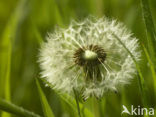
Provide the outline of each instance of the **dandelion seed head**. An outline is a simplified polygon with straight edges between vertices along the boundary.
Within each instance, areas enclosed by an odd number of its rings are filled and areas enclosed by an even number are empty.
[[[132,59],[128,53],[114,35],[116,35],[133,55],[137,61],[139,60],[141,55],[139,50],[138,41],[126,27],[121,23],[115,20],[110,20],[105,17],[99,19],[93,18],[87,18],[83,21],[77,22],[73,20],[69,27],[64,29],[62,28],[57,29],[54,33],[49,33],[47,40],[43,45],[40,50],[40,56],[39,58],[40,66],[42,70],[41,74],[43,78],[44,78],[50,83],[54,86],[53,88],[60,91],[72,94],[73,88],[82,93],[82,98],[86,99],[91,96],[96,96],[94,97],[101,98],[107,91],[117,91],[119,86],[126,84],[129,84],[131,79],[133,78],[136,71],[135,65]]]

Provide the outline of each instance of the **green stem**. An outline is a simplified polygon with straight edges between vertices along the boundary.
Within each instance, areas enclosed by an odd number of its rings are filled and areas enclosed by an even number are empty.
[[[41,117],[41,116],[27,110],[26,110],[21,107],[15,105],[0,98],[0,109],[7,112],[14,114],[20,117]]]
[[[77,106],[78,116],[81,117],[80,109],[78,97],[77,93],[75,89],[73,89],[73,91],[74,93]]]

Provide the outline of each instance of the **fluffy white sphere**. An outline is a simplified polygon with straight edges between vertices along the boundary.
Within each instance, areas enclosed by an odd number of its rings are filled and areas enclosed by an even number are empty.
[[[118,37],[128,50],[132,53],[136,60],[139,60],[140,56],[140,52],[138,48],[138,39],[132,36],[131,32],[125,28],[123,24],[118,22],[115,20],[110,20],[105,17],[99,19],[93,18],[88,18],[83,21],[79,22],[74,21],[70,24],[68,28],[64,29],[58,29],[47,37],[47,42],[45,42],[40,50],[40,55],[39,60],[42,71],[42,77],[46,79],[50,83],[54,86],[53,88],[60,91],[68,93],[72,93],[74,89],[81,93],[85,100],[92,95],[98,98],[102,97],[105,92],[110,91],[116,91],[118,86],[129,83],[130,79],[133,78],[136,71],[135,65],[132,59],[121,43],[115,38]]]

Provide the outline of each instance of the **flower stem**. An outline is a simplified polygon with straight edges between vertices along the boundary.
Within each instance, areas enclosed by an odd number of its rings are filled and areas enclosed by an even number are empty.
[[[74,93],[77,106],[78,116],[81,117],[81,115],[79,103],[77,92],[73,87],[73,91]]]
[[[7,112],[14,114],[20,117],[22,116],[23,117],[41,117],[41,116],[29,111],[24,109],[21,107],[15,105],[0,98],[0,109]]]

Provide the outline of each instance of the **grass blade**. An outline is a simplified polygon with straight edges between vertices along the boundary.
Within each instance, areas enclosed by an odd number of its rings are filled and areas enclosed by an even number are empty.
[[[4,98],[9,101],[11,100],[10,91],[11,93],[10,88],[10,69],[11,61],[12,45],[12,41],[13,43],[16,35],[16,33],[17,29],[23,17],[23,11],[24,11],[23,9],[25,4],[25,0],[22,0],[18,5],[8,22],[8,23],[5,28],[1,38],[0,47],[1,51],[0,52],[0,65],[1,63],[0,72],[0,84],[1,82],[0,86],[3,87],[0,91],[0,95],[4,97]],[[4,112],[3,114],[2,112],[2,117],[9,117],[9,115]]]
[[[59,94],[61,93],[55,91],[56,93],[57,94],[58,94],[60,98],[64,101],[76,112],[77,112],[77,105],[76,100],[67,94],[63,93]],[[83,110],[83,113],[84,117],[94,117],[92,112],[81,103],[79,103],[80,111]],[[43,79],[41,79],[44,83],[48,84],[49,87],[53,88],[53,87],[50,83]]]
[[[113,34],[114,36],[120,43],[129,54],[133,60],[136,66],[138,73],[139,86],[140,88],[142,99],[143,104],[146,108],[147,104],[147,99],[146,94],[145,94],[147,89],[146,88],[144,78],[141,71],[140,67],[137,62],[135,58],[128,48],[127,48],[117,35]]]
[[[77,112],[77,108],[75,107],[77,107],[76,100],[75,100],[70,96],[66,94],[59,94],[60,98],[65,101],[68,105],[70,105],[72,109],[76,112]],[[83,113],[85,117],[94,117],[92,112],[88,109],[81,103],[79,103],[80,109],[80,111],[83,110]]]
[[[153,62],[152,62],[147,50],[143,45],[143,47],[144,51],[149,64],[150,65],[150,69],[152,73],[153,80],[155,95],[156,93],[156,72],[155,71]]]
[[[74,89],[73,90],[74,93],[77,106],[77,109],[79,117],[81,117],[81,113],[79,104],[78,95],[77,91]]]
[[[44,114],[45,117],[54,117],[54,115],[50,106],[48,103],[48,102],[45,95],[44,94],[42,90],[38,80],[36,78],[36,82],[38,90],[40,97],[41,102]]]
[[[148,52],[149,52],[151,56],[151,60],[155,63],[156,63],[156,52],[155,54],[156,50],[156,45],[155,47],[156,43],[156,33],[154,25],[152,18],[151,12],[149,6],[148,0],[141,0],[142,12],[144,21],[146,28],[147,43],[148,45],[147,44],[148,48]]]
[[[27,110],[26,110],[21,107],[19,107],[15,105],[0,98],[0,109],[8,112],[19,116],[22,117],[20,116],[25,117],[41,117],[41,116]]]

